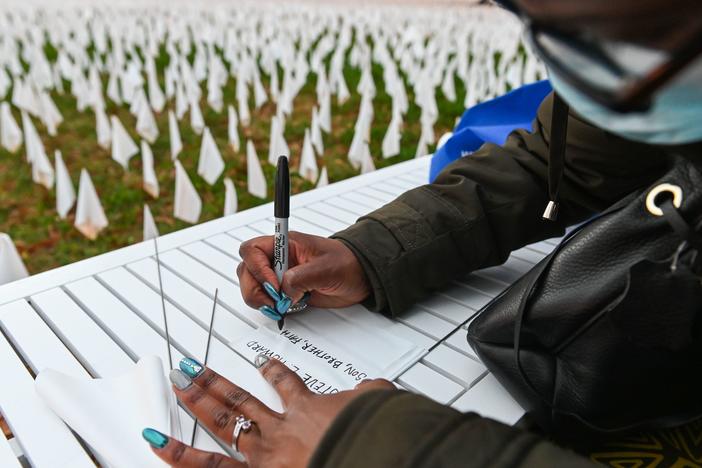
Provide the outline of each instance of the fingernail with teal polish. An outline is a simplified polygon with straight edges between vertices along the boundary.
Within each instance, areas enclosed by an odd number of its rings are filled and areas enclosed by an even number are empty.
[[[174,386],[180,390],[184,390],[188,388],[192,384],[192,380],[189,376],[179,369],[172,369],[169,374],[169,378],[171,382]]]
[[[272,284],[268,282],[263,282],[263,286],[268,295],[276,302],[280,301],[281,300],[281,296]]]
[[[309,292],[305,292],[302,297],[298,303],[299,304],[306,304],[309,299],[311,295],[311,293]]]
[[[169,440],[167,436],[156,430],[151,428],[145,428],[142,432],[142,436],[152,447],[160,449],[165,447],[168,444]]]
[[[179,364],[180,369],[192,379],[197,377],[204,371],[204,367],[200,363],[193,359],[189,358],[183,358]]]
[[[280,319],[281,318],[280,314],[275,311],[272,307],[265,305],[261,307],[258,310],[268,318],[276,321]]]
[[[276,305],[276,310],[282,315],[286,313],[289,309],[291,307],[292,303],[291,299],[289,297],[285,297],[285,298],[280,300]]]
[[[254,363],[256,367],[256,368],[260,368],[267,363],[270,359],[270,357],[262,353],[256,356]]]

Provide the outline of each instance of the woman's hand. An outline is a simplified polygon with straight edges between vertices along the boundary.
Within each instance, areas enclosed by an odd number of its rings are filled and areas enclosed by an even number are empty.
[[[277,291],[282,290],[291,299],[293,304],[298,302],[305,292],[310,292],[309,305],[318,307],[341,308],[361,302],[370,295],[370,286],[358,260],[352,251],[341,241],[290,231],[289,263],[290,269],[285,273],[281,286],[271,266],[273,254],[273,236],[265,236],[252,239],[241,244],[239,253],[243,261],[239,265],[237,271],[243,298],[250,307],[275,306],[269,293],[265,291],[263,284],[267,283]]]
[[[167,463],[175,467],[264,467],[268,468],[307,466],[317,446],[335,418],[354,398],[370,390],[395,390],[394,385],[383,379],[363,381],[355,389],[330,395],[319,395],[312,392],[306,387],[300,377],[281,362],[261,355],[256,360],[264,377],[278,391],[286,411],[281,414],[273,411],[246,391],[212,371],[189,359],[184,359],[180,367],[188,372],[173,370],[171,377],[177,397],[209,430],[229,446],[234,443],[233,434],[237,416],[242,415],[253,422],[250,430],[239,434],[238,448],[246,460],[245,464],[220,454],[201,451],[149,429],[145,430],[144,435],[156,454]]]

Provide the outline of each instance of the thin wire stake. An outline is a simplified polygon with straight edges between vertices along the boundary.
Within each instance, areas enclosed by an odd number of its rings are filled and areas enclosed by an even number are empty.
[[[215,313],[217,304],[218,293],[218,289],[215,290],[213,308],[212,306],[211,320],[209,325],[209,329],[203,366],[207,366],[210,348],[210,344],[213,332],[213,326],[215,317]],[[191,444],[190,445],[194,447],[195,438],[198,425],[198,420],[199,419],[195,418],[194,423],[192,434]]]
[[[154,243],[157,265],[158,276],[160,293],[162,306],[162,310],[165,330],[166,337],[169,366],[172,370],[173,364],[171,349],[170,335],[168,325],[163,286],[161,271],[161,264],[159,254],[158,242],[156,237],[154,237]]]

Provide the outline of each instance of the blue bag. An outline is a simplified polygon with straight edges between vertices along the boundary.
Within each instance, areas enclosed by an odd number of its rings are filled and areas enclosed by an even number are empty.
[[[552,90],[549,80],[544,80],[523,86],[495,99],[479,104],[465,111],[451,138],[432,156],[429,179],[432,183],[444,167],[462,156],[469,154],[488,142],[500,145],[504,144],[509,134],[516,129],[523,129],[530,130],[532,122],[535,118],[540,104]]]

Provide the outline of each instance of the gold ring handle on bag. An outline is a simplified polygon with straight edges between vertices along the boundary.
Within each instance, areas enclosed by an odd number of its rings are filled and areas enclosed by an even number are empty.
[[[683,194],[681,187],[672,184],[664,183],[653,188],[648,194],[646,198],[646,208],[648,212],[655,216],[662,216],[663,213],[659,206],[656,205],[656,199],[659,195],[667,192],[671,194],[673,198],[673,204],[675,208],[680,208],[681,204],[682,204]]]

